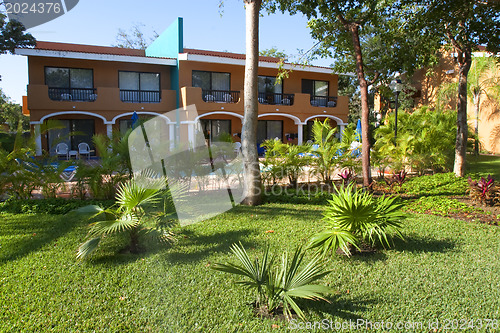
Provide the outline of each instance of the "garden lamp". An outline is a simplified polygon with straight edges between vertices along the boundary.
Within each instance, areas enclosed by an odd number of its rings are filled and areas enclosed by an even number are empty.
[[[391,90],[395,93],[395,128],[394,143],[396,146],[397,132],[397,122],[398,104],[398,100],[399,94],[402,90],[402,81],[399,79],[393,79],[390,84],[389,86]]]

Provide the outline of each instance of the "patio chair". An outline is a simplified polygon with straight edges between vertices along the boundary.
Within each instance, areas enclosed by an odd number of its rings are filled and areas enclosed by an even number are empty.
[[[84,142],[83,142],[78,145],[78,152],[80,156],[83,155],[87,155],[87,159],[91,158],[90,157],[90,148],[88,144]]]
[[[284,98],[281,102],[282,105],[291,105],[291,100],[288,98]]]
[[[234,145],[234,152],[238,154],[242,152],[241,151],[242,146],[240,142],[235,142]]]
[[[327,103],[328,108],[329,107],[336,107],[337,104],[336,101],[332,101],[334,100],[330,101]]]
[[[205,102],[213,102],[215,101],[215,97],[213,95],[209,94],[205,95]]]
[[[67,160],[69,157],[68,155],[69,151],[68,146],[66,143],[58,143],[55,149],[55,151],[58,157],[61,156],[65,156]]]
[[[224,94],[223,99],[224,102],[227,103],[232,103],[233,101],[233,97],[229,94]]]
[[[61,94],[61,100],[66,101],[72,100],[72,95],[67,93],[63,93],[65,94]]]

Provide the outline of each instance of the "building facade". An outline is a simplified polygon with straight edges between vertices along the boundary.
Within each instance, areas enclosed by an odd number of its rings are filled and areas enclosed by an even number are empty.
[[[141,118],[164,116],[169,137],[174,139],[175,121],[165,116],[167,112],[195,104],[198,116],[188,122],[190,127],[200,123],[207,140],[213,141],[229,134],[234,141],[240,141],[243,116],[244,54],[188,49],[183,48],[183,21],[180,17],[145,50],[135,50],[112,47],[46,42],[38,42],[35,48],[15,50],[17,54],[28,56],[29,78],[27,105],[39,155],[45,150],[53,154],[57,142],[65,142],[70,149],[75,149],[81,141],[91,144],[93,134],[104,134],[111,135],[113,131],[124,131],[130,128],[134,111]],[[258,144],[269,138],[278,138],[286,142],[300,144],[308,139],[313,119],[328,119],[341,130],[346,125],[348,110],[348,96],[337,96],[338,84],[338,75],[332,74],[331,69],[321,67],[284,65],[292,72],[280,83],[276,83],[279,58],[259,57],[259,103]],[[45,131],[51,120],[57,120],[57,128]]]

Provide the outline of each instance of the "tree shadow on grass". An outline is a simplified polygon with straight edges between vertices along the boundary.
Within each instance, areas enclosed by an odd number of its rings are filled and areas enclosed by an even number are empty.
[[[441,240],[426,238],[413,234],[409,235],[405,235],[404,241],[398,238],[394,239],[394,244],[393,248],[398,251],[415,252],[413,253],[422,252],[439,252],[443,253],[451,250],[455,248],[456,242],[452,240],[448,239],[443,239]]]
[[[257,242],[243,240],[256,233],[253,229],[241,229],[239,230],[232,230],[224,232],[218,232],[207,235],[201,235],[189,230],[184,230],[180,236],[184,238],[178,246],[174,246],[165,256],[167,260],[173,263],[180,263],[200,261],[214,253],[218,252],[222,252],[226,253],[230,251],[230,246],[235,243],[241,242],[246,249],[253,248],[260,246]]]
[[[365,312],[370,304],[376,303],[377,301],[373,299],[363,300],[353,300],[345,299],[340,295],[333,295],[325,298],[329,301],[327,302],[323,301],[301,300],[299,306],[303,309],[308,309],[309,311],[317,313],[320,317],[324,317],[325,313],[332,315],[332,323],[335,324],[335,322],[339,323],[351,320],[355,324],[358,319],[363,319],[360,313]],[[341,318],[340,322],[337,318]]]
[[[67,215],[55,216],[47,215],[43,216],[37,215],[30,216],[24,215],[15,215],[2,223],[2,227],[0,233],[0,237],[4,237],[7,239],[2,242],[2,250],[0,253],[0,264],[22,258],[63,236],[72,229],[80,224],[80,218],[73,215]]]

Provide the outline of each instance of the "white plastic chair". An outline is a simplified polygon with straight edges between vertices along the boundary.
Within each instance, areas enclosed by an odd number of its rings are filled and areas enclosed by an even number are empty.
[[[83,155],[87,155],[88,160],[90,157],[90,148],[88,144],[84,142],[83,142],[78,145],[78,152],[80,156]]]
[[[284,98],[281,102],[282,105],[291,105],[291,100],[287,98]]]
[[[96,101],[97,97],[97,94],[90,94],[89,97],[89,101]]]
[[[328,107],[336,107],[337,104],[336,101],[329,101],[327,104]]]
[[[242,151],[241,150],[242,146],[240,142],[235,142],[234,145],[234,152],[238,154]]]
[[[67,93],[63,93],[65,94],[61,94],[61,100],[66,100],[64,101],[71,100],[72,100],[72,95]]]
[[[224,102],[227,103],[232,103],[233,101],[233,99],[231,95],[229,94],[225,94],[223,97]]]
[[[68,145],[65,143],[58,143],[56,146],[55,151],[58,156],[63,156],[67,159],[69,158],[68,154],[69,152]]]
[[[215,97],[213,95],[209,94],[208,94],[206,95],[205,96],[205,101],[208,102],[213,102],[215,101]]]

